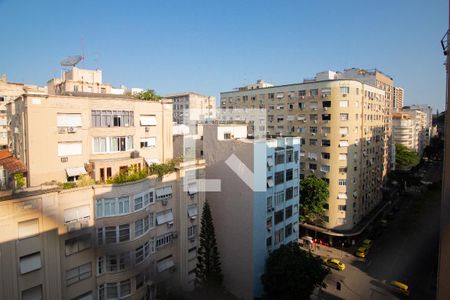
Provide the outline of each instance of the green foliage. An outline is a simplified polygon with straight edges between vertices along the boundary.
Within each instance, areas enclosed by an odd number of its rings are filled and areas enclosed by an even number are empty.
[[[128,172],[119,173],[112,177],[107,180],[107,183],[112,184],[121,184],[123,183],[137,181],[147,177],[149,174],[146,168],[139,170],[134,166],[130,166],[127,171]]]
[[[25,178],[23,174],[24,173],[15,173],[14,176],[15,181],[16,185],[17,188],[21,188],[25,186]]]
[[[177,159],[172,159],[164,163],[157,164],[155,163],[149,166],[149,174],[152,175],[157,175],[161,179],[164,175],[172,173],[176,171],[176,167],[177,163],[181,162],[182,158],[175,158]]]
[[[288,243],[290,244],[284,245],[272,252],[266,261],[265,272],[262,277],[262,281],[267,298],[273,300],[304,299],[308,299],[315,287],[320,286],[326,276],[329,272],[322,264],[320,259],[305,251],[300,249],[296,243]]]
[[[200,244],[197,253],[197,263],[195,271],[196,276],[195,283],[198,290],[201,290],[205,293],[215,293],[221,289],[223,278],[221,267],[220,258],[215,235],[215,231],[209,203],[205,202],[203,209],[201,221]]]
[[[80,187],[93,185],[95,184],[95,180],[90,177],[89,175],[85,174],[79,177],[76,183],[77,186]]]
[[[407,148],[406,146],[400,144],[396,144],[396,152],[395,157],[396,163],[396,167],[400,169],[406,169],[410,168],[415,165],[419,162],[419,158],[416,152]]]
[[[301,208],[300,221],[305,222],[321,225],[323,217],[325,212],[324,205],[325,205],[329,195],[328,184],[323,180],[314,175],[310,175],[305,179],[301,181],[300,186],[300,210]]]
[[[76,182],[63,182],[65,183],[60,183],[59,186],[63,189],[71,189],[77,187],[77,186]]]
[[[134,94],[133,97],[141,100],[154,101],[160,101],[162,97],[158,95],[157,95],[155,91],[151,89],[148,89],[139,93]]]

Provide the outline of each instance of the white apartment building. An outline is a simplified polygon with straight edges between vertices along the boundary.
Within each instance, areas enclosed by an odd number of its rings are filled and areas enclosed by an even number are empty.
[[[207,198],[211,207],[224,276],[224,286],[238,298],[248,300],[262,296],[263,290],[260,276],[264,273],[265,261],[271,251],[283,244],[298,241],[299,195],[300,138],[294,137],[271,139],[247,139],[247,125],[227,124],[203,124],[202,136],[204,157],[207,164],[206,171],[206,179],[219,179],[221,189],[217,192],[207,192]],[[238,159],[234,171],[226,162],[232,155]],[[252,173],[248,176],[238,170],[247,169]]]
[[[194,112],[207,118],[212,118],[215,116],[216,104],[216,98],[213,96],[207,96],[192,92],[188,92],[182,93],[171,94],[164,97],[169,98],[173,103],[173,122],[177,124],[188,124],[190,119],[194,119],[196,120],[198,116],[191,116],[190,114]]]

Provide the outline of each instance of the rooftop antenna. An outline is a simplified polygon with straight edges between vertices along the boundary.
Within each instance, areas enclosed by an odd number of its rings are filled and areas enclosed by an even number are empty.
[[[66,67],[71,68],[75,66],[82,60],[83,60],[83,56],[77,55],[71,55],[73,56],[69,56],[60,61],[60,65],[63,67]]]

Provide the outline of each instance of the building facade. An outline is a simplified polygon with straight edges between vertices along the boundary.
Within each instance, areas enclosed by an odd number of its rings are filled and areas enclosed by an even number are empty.
[[[299,171],[300,137],[290,137],[266,140],[247,139],[247,127],[243,125],[221,124],[203,125],[203,152],[207,164],[206,175],[207,179],[220,179],[220,191],[207,193],[208,202],[211,207],[224,277],[224,286],[239,299],[252,299],[263,296],[261,277],[264,272],[265,261],[270,252],[282,245],[291,242],[298,242],[299,196]],[[249,169],[252,175],[246,176],[244,172],[236,174],[227,162],[232,154],[240,160],[236,166],[238,170]]]
[[[141,170],[154,163],[163,163],[173,158],[172,129],[172,103],[143,101],[104,93],[100,90],[97,95],[75,94],[24,94],[8,105],[11,137],[11,150],[26,166],[27,187],[0,200],[1,225],[8,230],[2,235],[0,264],[3,271],[13,275],[1,278],[0,299],[154,299],[159,288],[182,291],[193,288],[198,243],[199,219],[205,195],[196,186],[196,179],[205,177],[203,161],[195,160],[178,164],[173,172],[162,177],[153,175],[129,182],[112,184],[107,180],[117,174],[130,172],[130,167]],[[68,189],[54,184],[80,180],[82,175],[88,175],[95,183]]]
[[[383,200],[381,190],[389,168],[388,158],[390,151],[386,150],[386,145],[391,145],[390,137],[386,132],[392,127],[387,125],[391,109],[386,98],[386,91],[354,79],[336,79],[336,72],[321,72],[313,79],[302,83],[276,86],[251,90],[242,89],[238,91],[222,92],[220,105],[222,109],[245,108],[256,108],[267,109],[267,134],[273,136],[300,136],[302,141],[300,172],[301,178],[314,174],[328,182],[330,191],[324,227],[336,231],[350,231]]]
[[[393,136],[395,145],[400,144],[412,150],[417,151],[419,147],[418,136],[415,130],[415,123],[411,117],[408,113],[403,113],[397,112],[393,114]]]
[[[177,124],[188,124],[190,117],[196,118],[196,116],[190,116],[190,113],[194,112],[198,114],[206,117],[207,116],[211,118],[215,116],[216,100],[215,96],[205,96],[197,93],[191,92],[186,93],[182,93],[172,94],[164,97],[171,99],[173,103],[173,122]]]
[[[393,102],[394,106],[394,110],[400,110],[403,108],[404,104],[404,89],[400,87],[394,87],[394,100]]]

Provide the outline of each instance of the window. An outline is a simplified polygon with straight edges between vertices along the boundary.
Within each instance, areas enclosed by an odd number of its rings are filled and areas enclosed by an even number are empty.
[[[39,228],[38,219],[33,219],[31,220],[24,221],[18,223],[18,238],[21,239],[31,236],[39,234]]]
[[[322,133],[325,134],[330,134],[331,130],[331,128],[329,127],[322,127]]]
[[[121,298],[126,296],[130,294],[131,294],[131,280],[129,279],[121,282],[120,283],[120,292],[119,294]]]
[[[340,121],[348,121],[349,117],[348,119],[348,113],[340,113]]]
[[[343,87],[345,86],[341,87],[340,88],[340,92],[342,95],[346,95],[349,94],[349,87]]]
[[[276,211],[274,216],[275,224],[276,225],[282,222],[283,222],[284,218],[284,211],[283,209],[278,211]]]
[[[310,133],[317,133],[318,131],[317,132],[317,127],[310,127]]]
[[[26,290],[23,290],[22,293],[22,300],[41,300],[43,299],[42,292],[42,285],[39,285]]]
[[[337,218],[337,225],[341,225],[345,224],[345,218]]]
[[[272,196],[268,196],[266,202],[267,200],[267,209],[271,209],[273,206],[273,198]]]
[[[81,113],[66,114],[58,113],[57,116],[57,127],[81,127],[82,125]]]
[[[293,213],[292,209],[292,205],[290,206],[289,206],[285,209],[285,213],[286,219],[292,217]]]
[[[57,149],[59,157],[63,156],[67,156],[82,155],[82,143],[81,141],[79,142],[62,142],[58,143],[58,149]]]
[[[65,272],[66,284],[66,286],[68,286],[75,283],[88,278],[91,277],[92,273],[92,267],[91,263],[87,263],[75,268],[70,269]]]
[[[339,186],[346,186],[346,184],[347,180],[345,179],[339,179],[338,182]]]
[[[346,173],[347,171],[347,167],[339,167],[339,173]]]
[[[187,231],[188,233],[188,238],[192,238],[196,236],[197,234],[197,225],[193,225],[193,226],[188,227]]]
[[[293,169],[290,169],[286,170],[286,181],[289,181],[293,179]]]
[[[296,187],[293,187],[293,197],[295,197],[299,195],[299,190],[298,186],[294,186]]]
[[[105,243],[108,244],[116,243],[117,239],[116,232],[116,227],[114,226],[107,226],[109,227],[105,227]]]
[[[286,163],[290,163],[293,162],[293,151],[292,149],[288,149],[287,151],[286,149]]]
[[[277,185],[283,183],[284,183],[285,178],[283,177],[285,176],[284,171],[280,171],[275,173],[275,185]]]
[[[94,298],[92,292],[93,291],[88,291],[90,292],[84,293],[72,299],[73,300],[93,300]]]
[[[141,236],[149,230],[149,229],[154,227],[154,213],[150,213],[149,215],[142,219],[135,221],[135,232],[134,237],[136,238]]]
[[[35,253],[20,257],[20,274],[23,274],[38,270],[41,268],[41,259],[40,252]]]
[[[338,210],[341,211],[346,211],[346,205],[338,205]]]
[[[280,164],[284,164],[285,162],[285,156],[284,151],[282,152],[280,151],[275,153],[275,161],[276,165]]]
[[[130,239],[130,228],[129,224],[122,224],[124,225],[119,225],[119,242],[129,241]]]
[[[96,218],[128,214],[130,211],[130,201],[128,196],[117,198],[112,198],[96,199]]]
[[[317,139],[310,139],[309,144],[309,145],[314,146],[318,145],[317,144]]]
[[[330,166],[328,165],[321,165],[320,168],[321,171],[326,173],[329,172],[330,172]]]
[[[322,146],[327,147],[329,147],[331,144],[330,140],[325,139],[323,140],[322,141]]]
[[[347,154],[345,153],[340,153],[339,156],[339,160],[344,161],[348,160],[347,159]]]
[[[339,143],[339,147],[348,147],[349,145],[348,141],[346,140],[341,140]]]
[[[93,153],[111,153],[129,151],[134,149],[133,136],[124,136],[120,137],[93,137]]]
[[[293,187],[290,187],[286,189],[286,191],[285,195],[286,201],[287,201],[293,198]]]
[[[348,103],[350,103],[346,100],[340,100],[339,105],[341,108],[346,108],[348,107]]]
[[[318,89],[311,89],[310,92],[310,96],[314,96],[312,97],[317,96],[318,96]]]
[[[91,248],[91,238],[90,234],[86,234],[73,238],[65,240],[65,252],[66,256],[72,255],[72,254],[80,252],[87,249]]]
[[[134,196],[134,211],[137,211],[149,205],[150,204],[154,203],[155,199],[154,197],[154,193],[153,189],[152,189]]]
[[[278,230],[275,233],[275,244],[277,244],[281,243],[284,239],[284,228],[282,228]]]
[[[123,127],[134,126],[134,111],[124,111],[102,110],[91,110],[91,127]]]
[[[322,120],[326,121],[330,121],[331,119],[331,114],[322,114]]]
[[[187,209],[188,217],[192,219],[195,219],[197,217],[198,213],[198,208],[197,204],[192,204],[188,205]]]
[[[156,240],[156,249],[159,249],[172,243],[173,239],[173,233],[170,232],[163,235],[157,237]]]
[[[276,192],[275,195],[275,205],[277,206],[283,203],[284,201],[284,191],[279,191],[281,192]]]
[[[330,159],[330,153],[323,152],[321,153],[322,159]]]
[[[285,231],[285,236],[286,238],[292,235],[293,230],[292,223],[291,223],[287,225],[286,224]]]
[[[306,90],[300,90],[299,92],[299,96],[302,97],[306,96]]]
[[[147,138],[141,138],[140,141],[140,146],[141,148],[154,147],[156,146],[156,137],[151,137]]]
[[[342,136],[346,136],[348,133],[348,127],[340,127],[339,130],[339,134]]]
[[[309,169],[312,170],[316,170],[317,168],[317,164],[309,163]]]
[[[161,225],[167,223],[173,223],[174,218],[173,216],[172,209],[168,209],[168,210],[163,211],[156,214],[157,225]]]
[[[141,262],[155,252],[155,244],[154,239],[151,239],[143,244],[143,245],[135,249],[135,263],[137,264]]]
[[[323,101],[322,104],[323,108],[326,108],[331,107],[331,101]]]
[[[318,115],[316,114],[310,114],[310,121],[317,121],[318,119]]]

